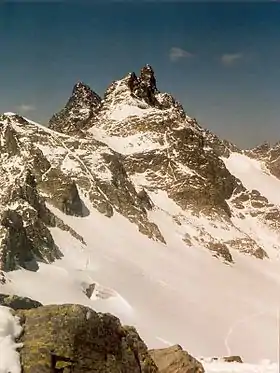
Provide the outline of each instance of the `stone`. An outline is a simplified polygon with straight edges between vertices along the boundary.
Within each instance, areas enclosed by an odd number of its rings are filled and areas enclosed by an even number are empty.
[[[20,317],[21,323],[24,329],[19,341],[23,343],[23,347],[20,351],[21,362],[24,373],[51,373],[55,372],[88,373],[94,372],[107,373],[157,373],[158,369],[149,354],[146,346],[134,328],[121,326],[120,320],[109,314],[97,313],[86,306],[70,305],[55,305],[45,306],[33,309],[16,311],[16,315]]]
[[[225,362],[232,363],[243,363],[243,361],[241,357],[237,355],[232,355],[234,356],[226,356],[222,358]]]
[[[43,305],[39,302],[34,300],[27,297],[22,297],[17,295],[13,295],[1,294],[0,292],[0,304],[1,306],[5,306],[13,309],[14,310],[24,310],[41,307]]]
[[[229,249],[227,245],[225,243],[217,242],[209,242],[207,245],[209,249],[209,250],[213,252],[215,256],[222,257],[225,261],[229,263],[233,263],[233,259]]]
[[[204,373],[204,369],[202,364],[188,353],[187,351],[184,351],[180,345],[175,345],[170,347],[161,349],[150,350],[149,352],[154,361],[159,369],[159,373]]]

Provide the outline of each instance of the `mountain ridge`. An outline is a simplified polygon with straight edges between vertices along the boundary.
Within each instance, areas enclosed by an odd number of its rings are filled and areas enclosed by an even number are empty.
[[[237,196],[233,200],[238,209],[244,209],[243,203],[249,201],[254,206],[264,207],[266,205],[271,208],[267,199],[260,195],[246,191],[239,180],[229,174],[221,161],[222,157],[229,157],[231,152],[244,153],[233,144],[225,140],[221,140],[209,130],[202,128],[194,118],[188,117],[180,103],[167,93],[162,93],[158,90],[154,71],[150,65],[146,65],[141,69],[139,79],[133,71],[120,80],[113,82],[107,89],[96,114],[96,118],[94,122],[89,119],[85,127],[87,135],[92,134],[124,156],[124,166],[130,177],[135,178],[148,172],[153,184],[146,183],[142,187],[157,188],[167,190],[175,201],[185,209],[190,209],[194,212],[205,212],[207,216],[217,209],[216,217],[222,215],[231,218],[231,213],[227,201],[230,197]],[[227,258],[231,258],[225,245],[215,242],[211,242],[211,247],[221,247]],[[257,256],[263,258],[268,255],[256,244]],[[169,186],[163,173],[167,173],[170,167],[170,181],[175,188]],[[192,174],[188,180],[189,184],[193,183],[194,187],[182,188],[182,184],[186,185],[187,174]],[[183,162],[178,162],[174,156],[169,154],[177,153]],[[159,169],[157,159],[164,165],[164,171]],[[55,115],[50,122],[55,130]],[[195,206],[202,200],[202,207]],[[272,216],[278,216],[274,209]],[[245,239],[246,246],[250,243]],[[184,180],[178,182],[178,177]],[[190,203],[184,203],[190,198]],[[72,117],[69,111],[68,118]],[[68,131],[60,128],[62,132]],[[244,245],[239,243],[237,247]]]
[[[268,304],[275,306],[271,293],[277,286],[277,281],[272,282],[270,273],[274,273],[280,248],[280,201],[274,191],[280,186],[280,182],[270,171],[263,158],[253,159],[253,152],[248,154],[201,127],[197,121],[186,114],[181,104],[168,94],[159,92],[154,72],[150,66],[145,66],[138,77],[132,73],[110,85],[102,99],[83,83],[76,84],[65,107],[50,119],[50,129],[13,113],[6,113],[0,117],[1,183],[0,205],[1,229],[0,260],[3,288],[6,292],[18,292],[44,303],[75,302],[92,307],[108,308],[126,321],[132,320],[152,345],[163,339],[192,346],[194,353],[222,355],[223,338],[238,315],[242,318],[247,309],[235,293],[242,287],[245,294],[254,294],[248,308],[253,312],[258,306],[256,290],[252,288],[251,279],[258,273],[259,290]],[[213,337],[220,349],[212,349],[210,341],[204,349],[196,335],[196,330],[206,326],[209,320],[214,320],[215,313],[194,307],[198,298],[200,308],[203,301],[202,285],[208,287],[213,303],[217,296],[215,288],[220,289],[219,307],[222,329]],[[175,316],[178,322],[187,323],[191,338],[186,337],[175,320],[175,332],[166,320]],[[153,317],[156,331],[151,333],[135,313],[134,306],[146,321]],[[226,316],[227,302],[231,298],[236,304],[236,316]],[[185,292],[192,300],[186,299],[180,310],[172,308],[172,302],[179,303]],[[270,316],[266,325],[269,335],[273,334],[274,319]],[[145,289],[138,299],[131,288],[126,287],[127,282],[137,289]],[[157,302],[166,308],[161,320],[157,320],[158,311]],[[49,291],[52,286],[44,283],[46,277],[51,284],[58,283],[58,292]],[[219,275],[228,280],[225,290],[218,282]],[[260,341],[259,351],[269,354],[268,347]],[[16,231],[23,241],[15,242],[12,237]],[[151,304],[151,316],[144,306],[148,299]],[[41,288],[27,286],[35,279]],[[253,353],[243,346],[243,351],[250,357]],[[94,289],[89,299],[86,294],[89,288]],[[248,333],[256,338],[259,329]],[[253,277],[246,278],[244,267]],[[152,290],[158,294],[158,300],[152,296]],[[15,260],[14,253],[19,253],[19,258]],[[200,284],[193,293],[195,283]],[[233,273],[240,273],[233,280]]]
[[[77,187],[88,190],[91,201],[99,211],[110,217],[115,209],[137,224],[141,232],[166,244],[165,240],[157,226],[149,220],[147,213],[154,205],[147,192],[162,190],[185,211],[189,211],[195,216],[207,216],[220,222],[224,228],[231,224],[239,237],[222,241],[206,233],[198,227],[198,236],[193,241],[187,231],[184,238],[186,243],[202,245],[227,262],[234,262],[231,249],[251,254],[262,259],[269,256],[264,247],[246,233],[239,235],[240,228],[232,224],[233,207],[243,219],[242,210],[248,210],[246,205],[250,204],[249,215],[260,215],[263,221],[272,221],[272,225],[279,226],[280,211],[257,191],[246,190],[241,181],[229,172],[223,160],[229,157],[232,152],[243,153],[231,143],[220,139],[210,131],[202,128],[194,118],[188,117],[180,103],[167,93],[161,93],[157,88],[155,74],[150,65],[145,65],[141,70],[139,79],[134,72],[111,84],[106,91],[103,100],[85,83],[79,82],[74,85],[71,95],[65,107],[51,118],[49,128],[45,132],[43,141],[55,141],[59,147],[64,148],[65,158],[58,168],[53,165],[58,159],[54,146],[54,158],[42,155],[42,140],[36,134],[34,143],[39,140],[39,146],[35,152],[40,153],[42,169],[37,172],[34,177],[48,176],[49,181],[40,182],[45,198],[48,193],[52,193],[51,203],[67,214],[82,216],[85,211]],[[3,119],[8,123],[14,119],[17,125],[36,126],[36,124],[12,113],[5,113]],[[70,157],[76,164],[76,169],[83,168],[83,176],[77,175],[73,178],[73,170],[65,170],[63,162]],[[13,125],[7,127],[5,136],[8,152],[15,146]],[[63,201],[64,195],[58,196],[52,185],[61,184],[61,179],[65,193],[70,198],[66,206]],[[88,166],[83,158],[88,158],[89,151],[96,154],[94,163]],[[186,218],[176,217],[177,223],[182,224]],[[74,154],[77,147],[80,154]],[[92,165],[97,168],[93,173]],[[98,169],[97,176],[92,175]],[[67,136],[64,140],[60,136]]]

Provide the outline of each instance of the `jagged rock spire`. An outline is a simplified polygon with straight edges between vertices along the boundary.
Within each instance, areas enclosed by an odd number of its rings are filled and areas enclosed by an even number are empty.
[[[147,64],[141,69],[140,74],[140,79],[141,83],[145,85],[146,87],[150,89],[153,94],[157,92],[156,81],[156,80],[153,68],[148,64]]]
[[[153,107],[161,110],[174,109],[174,115],[185,119],[186,116],[182,105],[178,102],[168,93],[161,93],[157,88],[157,84],[154,70],[151,65],[147,64],[141,68],[138,77],[134,71],[130,72],[122,79],[114,81],[109,85],[102,100],[88,85],[81,81],[77,82],[73,87],[72,94],[65,107],[51,118],[49,122],[49,127],[55,131],[70,134],[77,134],[83,136],[85,135],[85,131],[92,127],[97,125],[102,118],[111,116],[112,112],[123,104],[133,106],[145,106],[146,108]]]
[[[92,125],[96,117],[100,107],[101,103],[101,98],[98,94],[91,90],[89,86],[82,82],[78,82],[73,86],[72,94],[65,107],[59,112],[52,117],[49,122],[49,128],[59,132],[72,133],[78,133],[86,128],[90,124]]]
[[[138,79],[135,73],[136,72],[132,72],[128,74],[128,79],[127,83],[129,88],[131,92],[134,92],[137,87],[138,87],[139,83]]]
[[[72,92],[72,94],[67,104],[68,105],[69,105],[74,102],[72,101],[76,101],[78,100],[81,104],[81,102],[85,105],[90,106],[88,107],[95,106],[99,106],[101,100],[100,96],[91,89],[90,86],[82,82],[77,82],[74,86]]]

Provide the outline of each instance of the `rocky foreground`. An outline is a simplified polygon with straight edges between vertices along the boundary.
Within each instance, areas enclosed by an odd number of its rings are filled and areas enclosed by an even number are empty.
[[[0,295],[0,305],[10,307],[13,315],[19,319],[23,330],[17,342],[22,344],[20,351],[20,359],[23,373],[52,373],[56,372],[67,373],[95,372],[110,373],[204,373],[202,364],[177,345],[164,349],[148,351],[147,347],[134,327],[122,326],[119,319],[110,314],[98,313],[89,308],[83,306],[70,304],[66,305],[56,305],[42,306],[39,302],[15,296]]]

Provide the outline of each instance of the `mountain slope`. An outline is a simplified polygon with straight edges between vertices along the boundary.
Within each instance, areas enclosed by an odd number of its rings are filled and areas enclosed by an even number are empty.
[[[262,163],[245,155],[232,144],[221,140],[186,115],[182,107],[172,96],[158,91],[154,73],[150,66],[145,66],[138,77],[133,73],[110,85],[102,101],[84,84],[76,85],[66,107],[51,119],[51,130],[12,113],[7,113],[0,118],[1,134],[2,195],[1,216],[8,210],[16,210],[23,221],[18,230],[37,248],[41,247],[39,256],[31,244],[27,255],[22,255],[23,243],[17,246],[4,240],[0,259],[3,276],[2,292],[15,293],[35,299],[45,304],[78,303],[103,311],[109,311],[120,317],[123,322],[135,325],[150,348],[179,343],[196,356],[209,356],[239,354],[249,361],[255,362],[265,358],[275,360],[277,355],[277,292],[279,288],[279,202],[272,191],[280,185],[280,181],[262,169]],[[1,220],[3,235],[12,236],[9,219]],[[17,248],[21,256],[19,261],[11,263],[6,253],[11,257]],[[34,242],[34,238],[50,237],[45,244]],[[21,185],[21,194],[9,192],[9,185],[16,189]],[[34,224],[41,227],[33,236],[29,233]],[[92,113],[85,116],[86,108]]]
[[[272,173],[275,177],[280,178],[280,143],[279,140],[276,144],[272,145],[266,142],[252,149],[245,151],[245,154],[254,159],[257,159],[263,162],[268,170]]]
[[[233,261],[231,249],[249,253],[261,258],[276,254],[272,247],[267,247],[258,233],[258,225],[268,225],[271,229],[279,228],[279,209],[267,200],[266,196],[251,190],[246,190],[241,181],[229,172],[223,160],[228,158],[231,153],[242,153],[233,144],[221,140],[209,131],[201,128],[195,119],[188,117],[180,104],[170,94],[158,92],[154,70],[147,64],[141,71],[138,78],[134,72],[111,84],[107,90],[96,114],[97,119],[93,122],[90,118],[86,125],[81,128],[82,138],[91,136],[101,141],[120,154],[124,168],[137,190],[145,190],[149,193],[163,191],[184,210],[179,216],[173,216],[177,221],[188,227],[189,212],[198,217],[194,235],[189,233],[187,228],[183,238],[189,244],[206,247],[229,262]],[[200,227],[201,217],[205,219],[212,218],[226,231],[231,231],[222,237],[218,234],[212,233]],[[248,234],[248,230],[243,231],[241,219],[255,217],[256,234]],[[56,125],[52,118],[51,122],[52,128],[68,134],[68,124],[61,128],[61,121]],[[64,114],[68,118],[65,123],[72,122],[72,111],[67,109],[67,103]],[[73,94],[69,101],[75,101]]]

